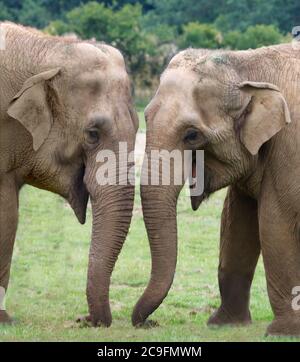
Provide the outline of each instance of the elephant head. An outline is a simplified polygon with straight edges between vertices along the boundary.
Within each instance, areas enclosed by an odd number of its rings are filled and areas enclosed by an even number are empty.
[[[123,57],[117,50],[111,46],[51,39],[55,47],[47,53],[47,58],[41,64],[39,70],[34,70],[34,74],[25,81],[22,88],[13,98],[7,111],[11,118],[18,121],[19,130],[24,133],[24,128],[29,146],[23,151],[27,170],[25,181],[30,184],[56,193],[67,199],[81,223],[85,222],[86,207],[89,196],[92,204],[93,222],[88,271],[87,294],[90,316],[93,325],[110,325],[112,320],[109,303],[109,293],[110,277],[115,263],[128,231],[132,214],[134,191],[134,186],[126,181],[133,164],[119,148],[119,142],[125,142],[129,153],[134,150],[135,137],[138,126],[138,119],[134,109],[131,94],[131,88]],[[97,179],[97,172],[105,163],[105,159],[98,154],[107,149],[115,155],[117,184],[109,182],[101,183]]]
[[[191,166],[193,176],[204,177],[204,191],[201,195],[191,196],[192,209],[196,210],[204,199],[217,190],[250,176],[257,164],[259,150],[264,151],[262,146],[276,139],[275,135],[290,121],[289,111],[284,97],[275,85],[257,81],[250,81],[246,73],[242,74],[236,70],[237,56],[233,53],[212,53],[204,55],[195,50],[187,50],[174,57],[161,78],[159,87],[153,99],[146,109],[145,114],[147,124],[146,163],[148,178],[153,168],[153,162],[149,162],[153,156],[153,151],[162,150],[172,151],[177,149],[182,154],[187,150],[204,150],[204,175],[195,174],[195,158]],[[144,323],[146,319],[160,304],[166,296],[171,286],[175,272],[177,255],[177,236],[176,213],[177,199],[184,182],[184,173],[182,185],[175,184],[174,179],[170,178],[170,185],[153,185],[144,183],[141,187],[141,194],[144,217],[150,244],[152,260],[152,269],[150,282],[133,310],[132,321],[134,325]],[[176,164],[172,173],[176,175]],[[253,180],[254,186],[260,180]],[[159,163],[164,162],[160,158]]]

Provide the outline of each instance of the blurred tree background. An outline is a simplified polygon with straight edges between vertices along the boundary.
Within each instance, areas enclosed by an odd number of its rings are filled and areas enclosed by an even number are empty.
[[[57,35],[74,34],[83,39],[94,39],[112,44],[120,49],[125,57],[138,90],[142,94],[144,89],[151,89],[158,82],[158,76],[174,53],[187,47],[210,48],[247,49],[289,41],[292,28],[300,24],[300,0],[294,0],[144,0],[108,0],[100,1],[78,0],[0,0],[0,20],[8,20],[42,29],[46,32]]]

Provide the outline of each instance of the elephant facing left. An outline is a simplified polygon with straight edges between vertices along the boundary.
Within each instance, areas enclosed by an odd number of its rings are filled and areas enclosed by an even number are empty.
[[[109,150],[115,154],[116,166],[120,165],[124,155],[119,151],[119,142],[126,142],[128,153],[133,151],[138,123],[138,119],[133,106],[130,83],[123,57],[117,49],[107,45],[45,35],[37,31],[4,21],[0,26],[5,42],[0,51],[0,266],[0,323],[6,323],[12,320],[2,304],[8,287],[13,249],[18,220],[18,198],[21,187],[27,184],[59,194],[68,201],[80,222],[84,224],[88,197],[91,201],[93,218],[88,270],[87,293],[89,313],[86,319],[93,325],[110,326],[112,319],[109,302],[109,290],[111,273],[128,231],[132,214],[134,194],[134,186],[129,182],[114,184],[99,184],[96,180],[97,171],[105,160],[97,158],[100,150]],[[127,179],[134,162],[126,158],[127,167],[116,167],[118,180]]]

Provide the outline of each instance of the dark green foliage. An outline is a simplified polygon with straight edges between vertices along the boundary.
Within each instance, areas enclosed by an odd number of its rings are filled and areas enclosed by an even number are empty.
[[[279,27],[282,32],[290,32],[292,27],[300,24],[300,4],[299,0],[199,0],[150,0],[154,7],[147,15],[147,16],[170,25],[175,25],[180,28],[183,24],[191,22],[210,23],[215,22],[219,29],[223,33],[232,30],[239,30],[244,31],[248,27],[252,25],[263,24],[272,24]]]
[[[208,48],[215,49],[221,47],[221,36],[219,32],[214,25],[210,24],[203,24],[192,22],[183,26],[183,33],[179,41],[179,46],[184,49],[188,47],[201,48]]]
[[[11,15],[9,10],[1,1],[0,4],[0,20],[6,20],[11,19]]]
[[[215,23],[222,33],[234,30],[244,31],[250,26],[260,24],[272,24],[278,27],[281,32],[290,32],[292,27],[300,24],[300,0],[217,0],[213,1],[209,0],[101,0],[96,2],[114,9],[120,9],[127,4],[133,5],[140,4],[142,8],[144,17],[146,18],[145,23],[154,27],[158,24],[165,24],[176,27],[180,33],[183,25],[190,22],[209,23]],[[0,19],[10,19],[30,25],[38,27],[52,20],[62,19],[67,12],[81,5],[87,4],[90,0],[0,0]]]
[[[79,35],[79,37],[89,39],[94,38],[99,41],[102,41],[115,46],[124,54],[128,61],[133,72],[139,71],[145,62],[145,57],[148,53],[150,55],[155,53],[155,48],[154,39],[148,34],[144,32],[141,26],[142,9],[139,4],[133,5],[127,4],[119,9],[113,9],[93,1],[74,9],[67,13],[64,20],[55,21],[50,23],[46,30],[50,33],[60,35],[67,32],[73,32]]]
[[[41,28],[46,26],[51,21],[58,19],[63,19],[65,14],[71,10],[81,5],[87,4],[90,0],[0,0],[0,20],[11,20],[28,25]],[[96,2],[115,9],[119,9],[128,4],[134,5],[139,3],[145,11],[152,9],[152,5],[146,0],[101,0]]]
[[[255,48],[268,45],[277,44],[283,42],[284,38],[277,28],[273,25],[257,25],[248,27],[245,32],[233,31],[228,32],[224,35],[223,44],[224,47],[228,47],[232,49],[244,49]]]

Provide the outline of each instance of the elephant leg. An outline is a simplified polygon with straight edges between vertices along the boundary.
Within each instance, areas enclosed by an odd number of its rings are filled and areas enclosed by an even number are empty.
[[[10,323],[12,320],[5,310],[4,301],[5,295],[8,287],[10,271],[13,249],[17,227],[18,213],[18,189],[13,175],[6,175],[4,179],[0,180],[0,323]]]
[[[287,207],[282,207],[278,201],[270,201],[270,192],[268,198],[268,202],[261,202],[259,215],[260,234],[262,253],[266,274],[268,294],[274,315],[274,319],[267,329],[267,335],[273,335],[300,336],[300,223],[299,214],[295,213]]]
[[[255,269],[260,252],[260,247],[257,208],[257,202],[248,196],[244,195],[233,186],[229,188],[225,201],[222,216],[220,242],[220,257],[218,273],[218,277],[221,300],[221,305],[208,320],[208,325],[239,324],[246,324],[251,322],[251,317],[249,309],[250,289]]]

